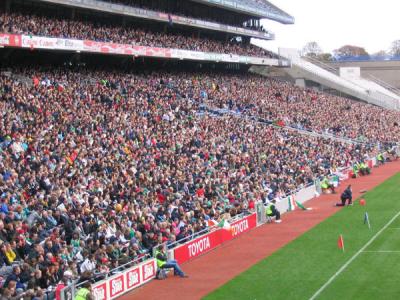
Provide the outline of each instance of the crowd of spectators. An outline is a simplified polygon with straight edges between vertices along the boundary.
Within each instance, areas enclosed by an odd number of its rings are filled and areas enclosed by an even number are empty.
[[[177,5],[176,9],[169,7],[167,2],[167,6],[161,6],[166,3],[161,2],[130,0],[101,0],[101,1],[114,4],[120,4],[130,6],[130,7],[148,9],[154,11],[170,14],[170,17],[175,16],[180,16],[207,21],[239,27],[250,29],[254,31],[269,32],[262,26],[250,26],[241,20],[242,21],[238,21],[237,18],[228,12],[224,15],[221,14],[220,11],[215,11],[214,6],[208,6],[208,8],[199,10],[199,7],[193,7],[193,5],[199,5],[196,3],[191,3],[187,6],[183,6]]]
[[[202,36],[198,37],[191,35],[185,35],[181,32],[173,31],[162,32],[152,31],[143,27],[131,26],[127,25],[125,26],[104,22],[100,24],[89,20],[73,20],[66,18],[61,18],[45,16],[36,16],[32,14],[14,13],[4,13],[0,15],[0,31],[4,33],[24,34],[41,36],[91,40],[95,41],[108,42],[154,47],[173,48],[197,51],[263,57],[271,58],[273,56],[271,52],[247,43],[238,41],[237,39],[222,41],[220,39]]]
[[[0,265],[4,281],[2,295],[9,299],[20,293],[37,294],[41,300],[45,289],[63,280],[67,282],[84,274],[101,275],[122,264],[144,256],[157,244],[165,242],[170,245],[177,241],[184,242],[194,233],[207,229],[209,219],[218,221],[254,209],[255,201],[279,199],[292,190],[299,188],[332,171],[377,154],[375,147],[342,143],[334,140],[299,134],[295,131],[270,126],[245,118],[205,113],[201,106],[228,103],[250,103],[243,99],[260,100],[261,114],[269,102],[283,106],[285,100],[276,101],[277,82],[269,82],[256,75],[162,72],[139,74],[114,71],[24,68],[0,75]],[[299,120],[305,114],[303,106],[311,111],[316,106],[307,93],[282,83],[279,88],[285,99],[286,94],[301,95],[292,104],[291,118],[297,110]],[[355,117],[355,111],[333,106],[329,110],[332,115],[338,110],[339,123]],[[378,125],[368,122],[361,125],[371,132]],[[375,109],[363,104],[354,104],[339,98],[365,110]],[[382,117],[390,116],[392,112],[381,110]]]
[[[292,83],[258,77],[254,77],[247,81],[241,81],[239,76],[232,76],[228,78],[224,78],[217,75],[210,75],[209,79],[221,88],[210,92],[212,96],[208,103],[219,108],[229,109],[265,119],[281,123],[295,128],[367,142],[375,143],[382,142],[397,142],[400,135],[399,121],[400,117],[400,111],[389,111],[383,108],[337,96],[331,95],[310,89],[304,89],[293,85]],[[226,91],[233,91],[233,96]]]

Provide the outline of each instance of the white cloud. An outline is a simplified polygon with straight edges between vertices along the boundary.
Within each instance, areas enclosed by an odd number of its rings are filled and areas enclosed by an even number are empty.
[[[380,50],[387,50],[393,41],[400,38],[400,20],[399,16],[400,6],[400,1],[392,0],[382,0],[378,1],[368,0],[337,0],[333,1],[319,0],[271,0],[275,5],[294,16],[296,21],[294,25],[284,25],[267,20],[263,20],[263,24],[265,28],[270,30],[276,34],[276,41],[269,41],[264,43],[267,48],[276,51],[278,47],[287,47],[301,49],[307,42],[316,41],[322,48],[326,52],[330,52],[344,45],[349,44],[363,47],[370,53],[374,53]]]

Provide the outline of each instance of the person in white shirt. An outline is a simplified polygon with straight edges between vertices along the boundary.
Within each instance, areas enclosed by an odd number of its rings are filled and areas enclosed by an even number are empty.
[[[90,272],[94,272],[96,268],[96,264],[95,259],[93,254],[90,254],[84,261],[80,267],[80,269],[81,273]]]

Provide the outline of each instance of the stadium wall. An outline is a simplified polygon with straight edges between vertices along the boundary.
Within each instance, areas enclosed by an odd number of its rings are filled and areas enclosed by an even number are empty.
[[[360,67],[361,72],[361,76],[368,79],[370,74],[371,75],[399,89],[400,89],[400,61],[396,61],[364,61],[342,62],[336,62],[326,63],[330,66],[334,68],[349,67]]]

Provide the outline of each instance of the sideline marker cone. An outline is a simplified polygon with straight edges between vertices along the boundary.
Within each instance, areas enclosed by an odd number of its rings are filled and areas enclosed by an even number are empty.
[[[343,252],[345,251],[344,242],[344,240],[342,234],[340,234],[340,235],[337,242],[339,248],[343,250]]]

